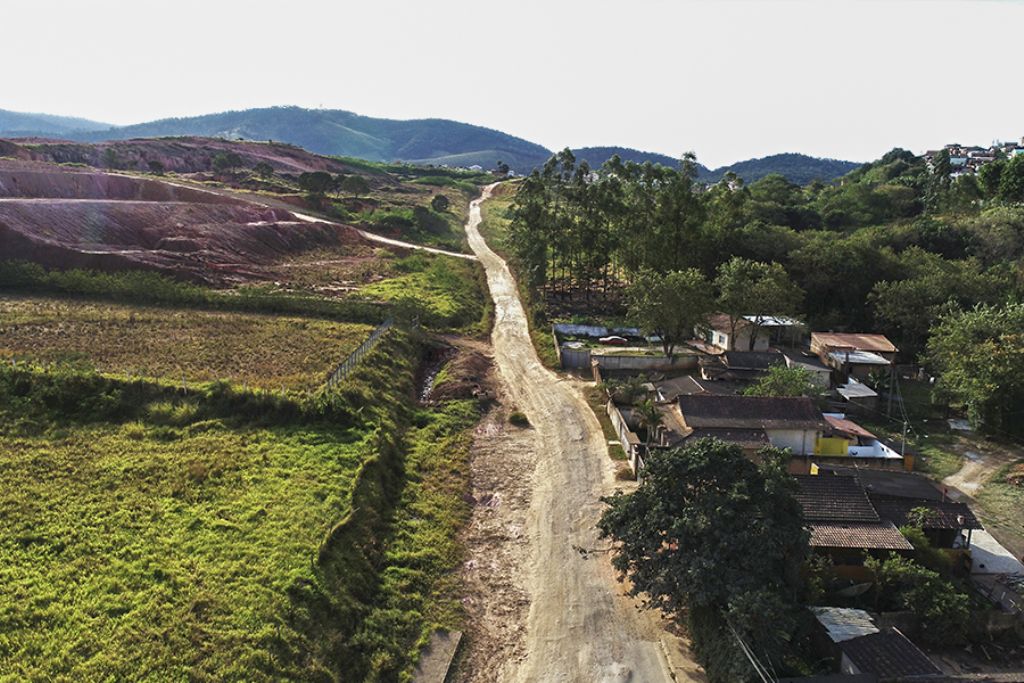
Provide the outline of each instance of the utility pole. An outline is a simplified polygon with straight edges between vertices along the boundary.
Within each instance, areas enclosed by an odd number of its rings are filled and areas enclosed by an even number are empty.
[[[908,422],[904,419],[903,426],[902,438],[901,447],[901,457],[905,457],[906,441],[908,429]]]

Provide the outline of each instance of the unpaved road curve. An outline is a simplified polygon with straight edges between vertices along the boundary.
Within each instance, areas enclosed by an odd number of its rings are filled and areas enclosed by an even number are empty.
[[[386,237],[370,232],[353,227],[361,236],[371,241],[398,247],[470,260],[475,260],[478,258],[471,254],[460,253],[432,247],[410,243]],[[331,221],[288,209],[295,217],[302,221],[308,222],[325,223],[332,223]]]
[[[560,380],[540,364],[529,335],[527,319],[514,280],[504,261],[489,248],[477,229],[481,219],[480,203],[490,195],[491,186],[472,204],[466,228],[471,248],[484,266],[495,305],[495,324],[492,338],[495,362],[507,391],[535,428],[540,446],[534,457],[534,475],[525,529],[529,540],[529,560],[523,577],[530,600],[525,639],[525,659],[503,677],[512,681],[569,681],[587,683],[622,681],[653,683],[670,680],[666,652],[679,652],[680,643],[663,629],[655,613],[638,611],[634,601],[624,596],[622,584],[616,583],[606,552],[584,557],[576,548],[592,549],[609,545],[598,541],[595,525],[601,511],[600,497],[614,489],[613,470],[601,428],[590,408],[568,382]],[[676,670],[677,679],[689,679],[685,671]]]
[[[296,211],[293,206],[282,202],[276,202],[268,198],[222,188],[201,187],[183,182],[174,182],[164,179],[160,181],[168,185],[186,188],[214,195],[229,197],[261,206],[281,208],[291,213],[298,221],[319,223],[338,224],[325,218],[321,218]],[[412,243],[385,237],[377,234],[347,225],[368,240],[379,243],[411,250],[416,250],[470,260],[475,260],[477,256]],[[125,177],[135,178],[135,176],[127,175]]]

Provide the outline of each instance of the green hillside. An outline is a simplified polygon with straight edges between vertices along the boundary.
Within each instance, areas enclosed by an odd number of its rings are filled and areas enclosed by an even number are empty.
[[[109,124],[78,118],[35,113],[22,113],[0,109],[0,137],[42,136],[51,135],[64,135],[77,131],[87,131],[107,127]]]
[[[786,153],[742,161],[713,169],[698,164],[698,180],[713,183],[719,181],[728,172],[733,172],[749,184],[767,175],[778,174],[799,185],[804,185],[816,180],[829,182],[859,167],[859,163],[832,159],[818,158],[802,154]],[[627,148],[610,146],[581,148],[572,150],[578,162],[585,160],[593,168],[597,168],[614,155],[627,162],[656,164],[675,169],[679,167],[679,159],[666,155]]]
[[[417,160],[423,163],[446,163],[440,160],[468,154],[473,155],[473,162],[491,168],[497,160],[515,161],[519,169],[526,170],[544,161],[550,153],[544,147],[495,130],[442,119],[427,119],[403,121],[367,117],[340,110],[313,110],[296,107],[275,107],[222,113],[186,118],[175,118],[72,135],[76,139],[88,141],[190,135],[284,141],[321,154],[356,157],[376,161]]]
[[[791,182],[800,185],[805,185],[816,180],[828,182],[840,177],[861,166],[859,163],[833,159],[818,158],[801,154],[787,153],[773,155],[757,159],[752,159],[721,167],[709,172],[708,176],[701,175],[701,180],[717,181],[727,172],[731,171],[748,183],[754,182],[768,175],[775,174],[781,175]]]
[[[50,136],[88,142],[147,138],[193,136],[285,142],[319,154],[351,157],[380,162],[402,161],[421,165],[493,168],[501,160],[518,173],[527,174],[544,163],[552,154],[548,148],[496,130],[444,119],[395,120],[363,116],[343,110],[315,110],[291,106],[232,111],[184,118],[171,118],[116,128],[82,119],[0,111],[0,137]],[[859,163],[788,153],[743,161],[713,169],[698,164],[698,180],[714,183],[731,170],[749,183],[770,174],[779,174],[800,185],[817,180],[829,182],[859,167]],[[675,169],[680,160],[668,155],[615,146],[574,148],[574,155],[596,169],[615,154],[625,161],[658,164]]]

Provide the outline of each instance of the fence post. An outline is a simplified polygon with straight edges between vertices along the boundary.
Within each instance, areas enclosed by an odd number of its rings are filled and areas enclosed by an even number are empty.
[[[354,368],[361,359],[372,349],[387,330],[390,329],[393,323],[393,318],[389,317],[372,331],[368,338],[361,343],[349,356],[342,361],[328,377],[325,386],[330,387],[339,381],[343,380]]]

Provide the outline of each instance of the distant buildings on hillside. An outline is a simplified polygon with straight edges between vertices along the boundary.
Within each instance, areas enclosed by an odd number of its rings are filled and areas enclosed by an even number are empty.
[[[948,153],[951,169],[950,176],[955,178],[964,175],[974,175],[980,167],[999,158],[1010,158],[1020,155],[1024,155],[1024,137],[1018,142],[997,142],[988,147],[972,146],[965,146],[955,143],[945,145],[942,150],[928,150],[923,157],[932,171],[934,157],[944,150]]]

